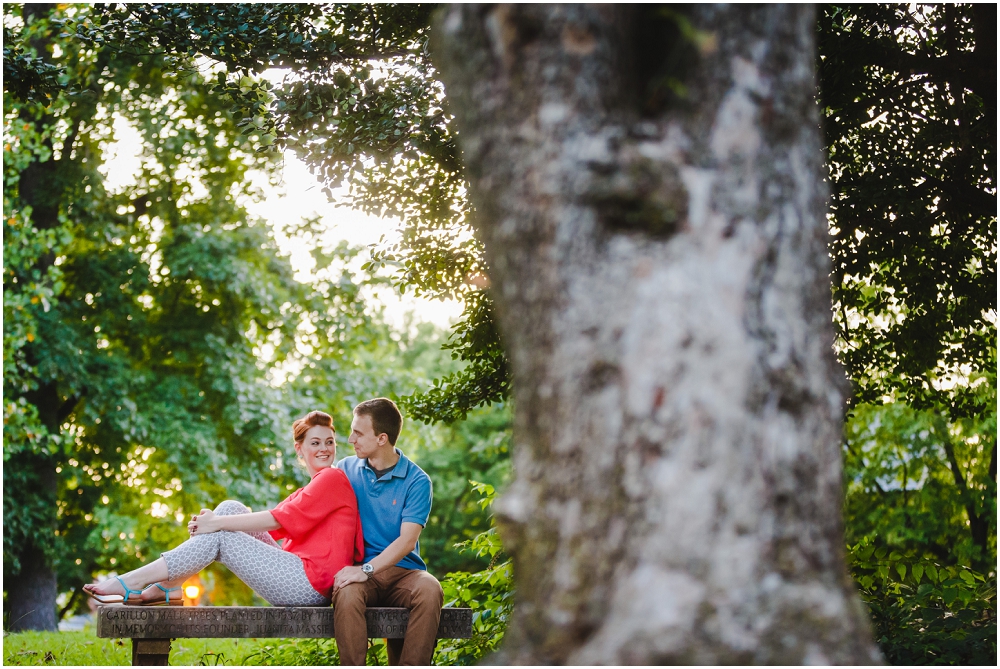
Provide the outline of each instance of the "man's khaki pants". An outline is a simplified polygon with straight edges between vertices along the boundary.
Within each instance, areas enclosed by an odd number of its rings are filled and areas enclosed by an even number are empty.
[[[423,570],[414,570],[393,566],[381,570],[366,582],[349,584],[333,594],[332,601],[334,608],[334,630],[342,666],[365,666],[367,644],[366,607],[371,606],[404,607],[410,610],[405,639],[387,639],[387,646],[389,665],[429,665],[435,648],[443,597],[443,591],[437,579]]]

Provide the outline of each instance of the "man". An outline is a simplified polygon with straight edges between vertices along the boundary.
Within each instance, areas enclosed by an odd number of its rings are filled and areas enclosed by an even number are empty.
[[[388,639],[388,658],[391,665],[429,665],[434,651],[444,594],[437,579],[428,573],[419,553],[419,536],[427,521],[431,509],[432,489],[430,477],[394,447],[403,423],[396,404],[384,397],[364,401],[354,408],[349,443],[354,447],[356,456],[344,458],[338,465],[351,482],[357,497],[365,545],[364,564],[344,567],[336,576],[333,588],[334,628],[342,665],[365,665],[367,647],[366,606],[407,607],[410,612],[405,640]]]

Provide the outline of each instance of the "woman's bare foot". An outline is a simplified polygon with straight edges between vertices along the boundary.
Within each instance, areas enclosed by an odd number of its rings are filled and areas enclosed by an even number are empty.
[[[83,590],[91,595],[100,597],[119,596],[125,599],[126,593],[126,589],[121,582],[123,580],[128,587],[133,590],[132,598],[135,597],[134,591],[139,590],[133,583],[130,583],[129,574],[126,574],[119,578],[113,577],[96,584],[88,584],[83,586]]]

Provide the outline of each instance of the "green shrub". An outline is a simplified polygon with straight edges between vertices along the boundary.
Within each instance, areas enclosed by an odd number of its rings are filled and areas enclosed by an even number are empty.
[[[470,551],[481,557],[488,557],[490,562],[487,568],[478,572],[451,572],[442,582],[445,606],[467,607],[473,610],[473,634],[471,638],[440,640],[434,659],[434,665],[472,665],[497,649],[504,636],[513,604],[513,576],[511,559],[499,560],[505,555],[494,526],[470,540],[457,545],[464,551]],[[485,509],[491,506],[495,496],[495,487],[486,484],[473,482],[473,489],[481,495],[480,505]]]
[[[890,664],[995,665],[997,652],[996,593],[995,573],[991,578],[965,567],[941,564],[924,556],[904,554],[866,539],[847,549],[850,567],[862,597],[870,611],[875,637]]]

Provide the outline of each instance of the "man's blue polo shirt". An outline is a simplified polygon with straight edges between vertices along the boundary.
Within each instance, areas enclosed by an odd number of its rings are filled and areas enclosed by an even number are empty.
[[[356,494],[364,538],[366,562],[380,554],[395,540],[400,537],[401,522],[411,522],[426,526],[431,508],[432,496],[432,485],[429,476],[396,448],[400,460],[391,471],[376,480],[376,475],[366,459],[350,456],[340,461],[337,466],[346,474]],[[409,569],[426,570],[426,566],[419,554],[419,540],[414,549],[395,565]]]

